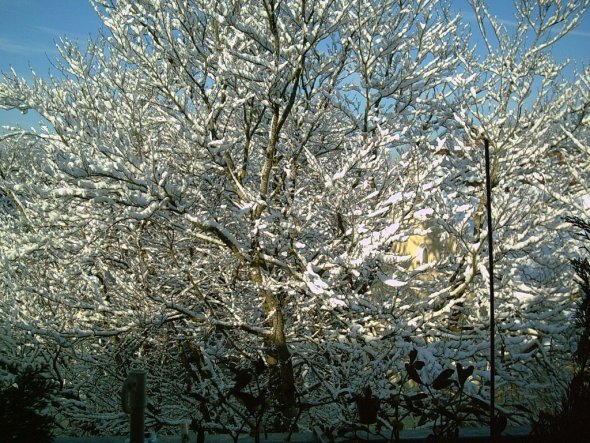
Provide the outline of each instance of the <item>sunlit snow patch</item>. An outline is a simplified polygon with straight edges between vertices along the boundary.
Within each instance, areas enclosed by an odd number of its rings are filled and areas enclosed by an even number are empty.
[[[393,277],[390,277],[383,275],[380,278],[381,282],[386,285],[392,287],[401,287],[407,285],[407,282],[402,281],[397,279]]]
[[[414,213],[414,218],[418,219],[419,220],[425,220],[429,217],[428,216],[433,214],[434,210],[431,208],[426,208],[419,210]]]

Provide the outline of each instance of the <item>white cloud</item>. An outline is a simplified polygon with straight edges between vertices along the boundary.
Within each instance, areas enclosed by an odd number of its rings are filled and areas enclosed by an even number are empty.
[[[53,47],[50,48],[43,46],[26,43],[19,42],[9,39],[0,37],[0,51],[18,54],[45,54],[50,53],[54,51]]]
[[[574,30],[570,32],[570,35],[578,36],[583,37],[590,37],[590,33],[589,31],[585,31],[579,30],[574,29]]]
[[[56,42],[61,38],[67,36],[69,40],[73,40],[86,41],[89,37],[86,35],[75,33],[62,29],[55,28],[47,26],[43,26],[39,25],[33,28],[45,34],[52,36]]]
[[[38,25],[40,26],[34,26],[34,29],[38,30],[46,34],[57,37],[60,37],[67,34],[67,32],[66,31],[51,27]]]

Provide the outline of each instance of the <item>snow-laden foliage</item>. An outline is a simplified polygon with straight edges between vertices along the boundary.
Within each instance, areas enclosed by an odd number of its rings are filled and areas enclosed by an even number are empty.
[[[40,134],[16,132],[0,141],[2,321],[41,348],[60,384],[64,426],[90,433],[122,432],[126,419],[119,406],[118,389],[130,368],[148,369],[148,425],[159,427],[191,420],[195,430],[287,429],[293,424],[338,427],[354,419],[351,399],[368,385],[379,398],[420,391],[420,386],[405,383],[405,358],[415,346],[425,364],[421,375],[428,383],[453,362],[475,366],[474,378],[465,385],[465,393],[486,400],[488,393],[487,285],[482,140],[488,138],[492,147],[498,331],[498,406],[512,413],[515,405],[535,411],[542,402],[550,402],[568,378],[567,364],[575,335],[566,322],[574,299],[566,261],[576,246],[559,228],[568,205],[588,211],[588,72],[566,82],[550,53],[552,42],[576,24],[589,2],[557,2],[547,7],[518,1],[520,26],[510,35],[477,0],[472,3],[488,46],[485,55],[468,48],[468,34],[443,0],[166,1],[116,2],[93,2],[105,25],[104,35],[82,52],[73,42],[61,42],[60,76],[28,83],[11,72],[0,85],[0,108],[36,109],[50,124]],[[411,251],[406,246],[414,238],[445,245],[437,254]]]
[[[425,279],[416,279],[413,286],[424,295],[420,302],[425,335],[458,343],[469,341],[483,343],[488,335],[488,312],[487,229],[485,209],[485,176],[483,168],[483,139],[490,141],[492,153],[491,167],[497,322],[498,383],[501,403],[513,401],[534,410],[541,404],[558,404],[564,388],[573,337],[569,326],[575,290],[569,282],[568,260],[578,247],[568,234],[563,217],[573,208],[588,213],[589,173],[587,126],[588,72],[583,73],[572,83],[559,76],[562,67],[552,60],[548,45],[567,31],[579,4],[540,7],[531,1],[517,4],[519,27],[511,34],[490,15],[482,2],[473,2],[487,47],[485,52],[468,61],[461,84],[464,103],[454,110],[456,119],[464,128],[463,132],[448,133],[437,142],[441,177],[424,202],[434,209],[429,222],[433,233],[452,245],[452,251],[430,263],[437,270]]]

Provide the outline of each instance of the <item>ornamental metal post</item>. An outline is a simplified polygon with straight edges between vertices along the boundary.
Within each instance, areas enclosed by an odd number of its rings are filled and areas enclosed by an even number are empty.
[[[144,443],[144,427],[145,417],[146,395],[146,372],[141,370],[132,370],[129,373],[121,391],[121,400],[123,411],[130,415],[129,419],[130,427],[130,443]]]
[[[490,324],[489,328],[490,340],[490,434],[492,443],[497,440],[497,434],[495,414],[495,318],[494,271],[492,214],[491,195],[491,174],[489,144],[489,140],[484,137],[485,164],[486,176],[486,200],[488,238],[489,284],[489,318]]]

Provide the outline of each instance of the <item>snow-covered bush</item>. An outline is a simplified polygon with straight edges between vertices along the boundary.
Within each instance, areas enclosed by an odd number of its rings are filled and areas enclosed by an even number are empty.
[[[44,368],[28,365],[8,362],[0,354],[0,418],[0,433],[3,442],[35,442],[44,443],[53,441],[53,428],[55,424],[55,419],[48,407],[56,387]]]
[[[590,243],[590,223],[585,219],[578,216],[567,216],[566,221],[575,227],[577,236],[583,240],[582,256],[572,260],[572,265],[575,271],[576,281],[579,287],[580,295],[574,315],[571,320],[577,326],[577,347],[572,364],[573,368],[573,377],[564,396],[560,410],[556,412],[552,410],[541,413],[540,418],[535,423],[534,431],[538,441],[547,442],[553,441],[557,438],[575,440],[586,433],[590,416],[590,263],[588,255],[590,251],[588,247]]]

